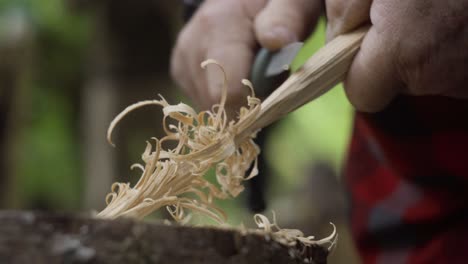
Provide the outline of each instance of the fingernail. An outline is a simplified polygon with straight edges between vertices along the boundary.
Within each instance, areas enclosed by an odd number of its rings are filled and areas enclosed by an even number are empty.
[[[291,30],[284,26],[278,26],[273,28],[265,34],[265,38],[273,44],[272,46],[278,46],[280,47],[287,44],[297,41],[298,39],[297,35],[291,31]]]

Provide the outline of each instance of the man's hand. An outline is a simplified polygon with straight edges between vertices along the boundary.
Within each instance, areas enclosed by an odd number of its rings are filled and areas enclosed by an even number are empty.
[[[259,43],[263,46],[272,50],[278,49],[290,43],[304,38],[313,27],[321,11],[321,1],[315,0],[221,0],[206,0],[180,34],[172,56],[171,71],[174,78],[186,93],[204,109],[208,109],[214,104],[219,102],[223,80],[219,72],[210,69],[203,71],[200,67],[200,63],[209,58],[217,60],[224,66],[229,79],[228,104],[235,109],[245,102],[248,90],[240,84],[241,78],[248,78],[252,62]]]
[[[326,7],[328,20],[328,39],[346,32],[368,21],[373,25],[365,38],[360,49],[353,62],[345,82],[345,87],[349,100],[358,110],[371,112],[383,109],[397,94],[402,93],[414,95],[440,95],[461,98],[468,98],[468,0],[373,0],[326,0]]]

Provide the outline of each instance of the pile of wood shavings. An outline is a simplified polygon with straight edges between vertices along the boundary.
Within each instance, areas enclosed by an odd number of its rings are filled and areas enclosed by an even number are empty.
[[[305,246],[326,246],[327,250],[330,251],[335,247],[338,240],[338,235],[336,231],[336,227],[333,223],[329,223],[333,226],[333,232],[328,236],[324,238],[316,241],[314,236],[305,236],[303,232],[297,229],[292,229],[280,228],[277,223],[275,214],[273,212],[273,220],[272,222],[265,216],[261,214],[255,214],[254,219],[257,226],[264,232],[271,235],[274,240],[284,245],[289,246],[295,246],[298,242]]]
[[[199,113],[186,104],[171,105],[161,96],[160,100],[143,101],[129,106],[112,121],[107,134],[109,143],[113,145],[111,138],[112,131],[121,119],[130,112],[143,106],[154,105],[161,106],[164,114],[163,125],[166,136],[160,139],[153,138],[155,150],[149,141],[142,156],[143,164],[134,164],[131,168],[139,168],[143,173],[135,186],[131,187],[129,183],[114,183],[111,188],[112,192],[106,197],[107,207],[96,216],[104,218],[131,217],[140,219],[157,210],[165,207],[176,222],[186,223],[190,218],[185,209],[203,214],[222,224],[228,219],[224,211],[213,204],[213,198],[225,199],[239,195],[243,190],[242,182],[257,176],[257,156],[261,152],[253,140],[255,133],[236,145],[235,136],[254,122],[260,110],[261,102],[255,95],[252,85],[248,80],[241,80],[251,91],[251,95],[247,97],[247,107],[242,107],[237,121],[228,122],[225,107],[227,92],[227,79],[223,67],[214,60],[207,60],[201,64],[203,69],[210,64],[218,65],[224,76],[223,92],[220,103],[213,106],[212,111],[203,111]],[[265,215],[255,214],[254,219],[261,232],[268,234],[277,242],[287,246],[295,246],[298,242],[305,246],[327,246],[328,251],[332,250],[338,238],[335,225],[332,234],[325,238],[317,240],[312,236],[307,237],[298,229],[283,229],[277,226],[275,214],[271,223]],[[203,177],[212,166],[216,168],[216,178],[219,185],[212,184]],[[166,150],[161,147],[165,141],[173,141],[178,144],[174,149]],[[175,120],[178,125],[166,125],[169,118]]]
[[[112,121],[108,131],[108,141],[112,144],[111,135],[114,128],[121,119],[130,112],[143,106],[154,105],[161,106],[164,114],[163,125],[166,136],[160,139],[154,138],[154,151],[152,144],[148,142],[142,157],[144,164],[136,164],[131,167],[141,169],[142,174],[135,186],[131,187],[129,183],[114,183],[111,188],[112,192],[106,197],[107,207],[97,216],[112,219],[120,216],[142,218],[154,211],[165,207],[174,219],[179,222],[187,219],[186,209],[203,214],[222,224],[227,218],[224,212],[213,204],[213,198],[224,199],[237,196],[243,189],[243,181],[248,180],[257,175],[257,157],[260,151],[258,147],[253,141],[255,133],[236,146],[235,135],[254,122],[257,114],[260,110],[260,100],[256,98],[251,83],[247,80],[241,80],[251,91],[251,96],[247,96],[247,107],[242,107],[237,121],[228,122],[225,107],[227,92],[227,79],[223,67],[214,60],[207,60],[201,64],[202,69],[211,64],[217,65],[223,73],[224,77],[223,91],[220,103],[213,106],[212,110],[198,113],[191,107],[185,104],[171,105],[161,96],[160,100],[143,101],[129,106]],[[212,166],[216,169],[216,178],[219,185],[212,184],[203,177]],[[176,142],[177,146],[173,149],[163,149],[162,144],[167,141]],[[176,125],[168,124],[168,119],[176,120]]]

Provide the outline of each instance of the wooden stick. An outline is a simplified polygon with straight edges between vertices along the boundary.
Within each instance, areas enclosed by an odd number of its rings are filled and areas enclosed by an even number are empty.
[[[274,122],[308,102],[317,98],[332,88],[344,79],[354,57],[359,49],[363,39],[369,28],[370,27],[366,26],[349,33],[338,36],[313,55],[299,70],[294,73],[261,104],[261,111],[257,117],[257,121],[241,132],[236,137],[236,141],[239,142],[249,134]]]

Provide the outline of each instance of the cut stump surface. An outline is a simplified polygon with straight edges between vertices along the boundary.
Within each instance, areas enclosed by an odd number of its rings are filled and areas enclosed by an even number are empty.
[[[111,220],[96,219],[88,216],[64,214],[55,214],[32,212],[5,211],[0,213],[0,263],[34,263],[38,264],[47,263],[160,263],[164,264],[207,263],[237,263],[326,263],[327,250],[319,247],[304,248],[303,246],[287,247],[272,240],[267,234],[247,233],[232,229],[224,229],[209,227],[194,227],[174,225],[168,225],[158,222],[136,221],[127,219]]]

